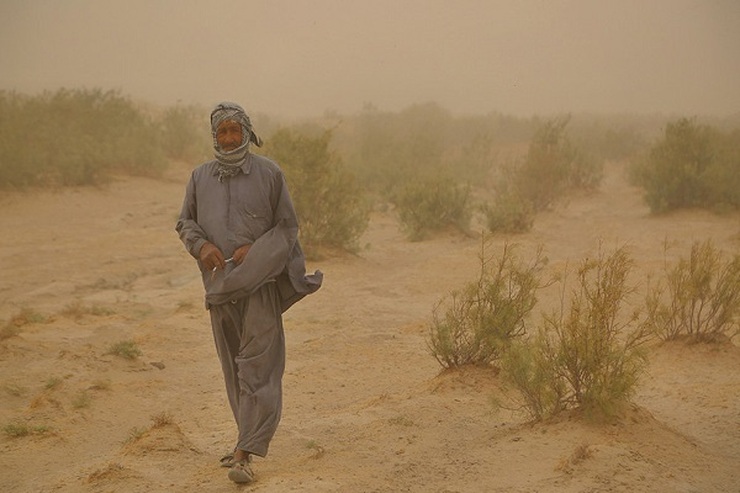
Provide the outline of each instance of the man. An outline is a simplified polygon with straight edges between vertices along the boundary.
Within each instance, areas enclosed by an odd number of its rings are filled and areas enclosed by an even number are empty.
[[[205,290],[206,307],[209,311],[216,348],[223,370],[228,400],[238,428],[237,442],[233,453],[222,458],[222,465],[229,467],[228,477],[236,483],[249,483],[254,477],[250,464],[251,455],[264,457],[280,420],[282,403],[282,379],[285,363],[285,344],[281,314],[302,297],[317,290],[323,281],[321,271],[306,276],[304,256],[297,238],[298,222],[282,171],[273,161],[249,152],[250,143],[260,147],[262,142],[253,129],[249,118],[241,106],[225,101],[217,105],[211,113],[211,127],[214,143],[215,159],[201,165],[192,172],[176,229],[186,249],[198,262]]]

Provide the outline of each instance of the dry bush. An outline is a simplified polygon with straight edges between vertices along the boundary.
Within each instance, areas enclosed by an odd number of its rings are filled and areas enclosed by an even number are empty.
[[[166,426],[174,423],[174,419],[171,413],[165,412],[161,412],[151,417],[152,421],[152,428],[158,428]]]
[[[740,255],[734,254],[731,258],[725,259],[721,251],[712,244],[711,240],[693,243],[689,258],[681,258],[673,268],[667,270],[665,274],[665,284],[659,283],[649,291],[646,297],[647,323],[663,340],[672,340],[684,337],[696,342],[700,341],[709,342],[727,340],[740,333]]]
[[[529,231],[533,224],[535,214],[550,207],[566,193],[573,190],[591,190],[597,187],[603,176],[603,166],[601,162],[589,156],[572,144],[566,133],[566,127],[569,121],[568,117],[545,121],[538,129],[530,143],[526,157],[523,162],[501,167],[495,186],[495,198],[492,204],[485,203],[482,208],[490,232],[519,233]]]
[[[567,306],[563,290],[560,310],[545,316],[543,325],[535,336],[508,351],[502,363],[505,375],[522,394],[525,408],[535,420],[571,408],[580,408],[595,419],[613,416],[630,397],[644,369],[645,355],[642,349],[650,334],[640,319],[637,310],[624,317],[621,313],[623,304],[633,290],[627,284],[627,278],[633,264],[623,246],[607,257],[601,250],[596,258],[584,260],[578,270],[577,283]]]
[[[24,306],[18,313],[11,318],[0,330],[0,341],[16,336],[21,332],[21,328],[26,325],[36,323],[45,323],[48,318],[32,309]]]
[[[601,180],[603,172],[603,164],[589,157],[572,144],[566,133],[566,126],[571,118],[566,117],[545,121],[537,131],[530,144],[526,158],[513,177],[514,184],[521,196],[533,205],[535,211],[545,210],[568,191],[575,189],[592,189],[597,187]]]
[[[494,233],[526,233],[533,227],[535,212],[534,205],[515,188],[510,180],[505,179],[500,181],[496,188],[496,195],[492,204],[485,203],[481,208],[486,220],[487,229]]]
[[[10,438],[18,438],[33,435],[46,435],[52,432],[52,429],[46,425],[31,425],[19,422],[15,422],[7,424],[3,427],[3,431],[6,436]]]
[[[0,188],[24,187],[37,185],[74,186],[105,182],[115,172],[145,175],[157,175],[168,165],[159,144],[157,124],[131,101],[117,92],[97,89],[61,89],[54,92],[45,92],[36,96],[26,96],[14,92],[0,91],[0,155],[4,155],[0,167]]]
[[[631,165],[631,180],[645,190],[645,199],[652,212],[658,213],[681,208],[702,207],[718,209],[737,209],[740,205],[740,132],[725,133],[711,126],[698,124],[695,119],[682,118],[667,125],[662,139],[653,145],[649,152]]]
[[[445,368],[458,367],[469,364],[487,365],[497,361],[513,339],[525,334],[525,319],[536,304],[536,294],[540,286],[540,274],[546,262],[540,249],[528,265],[521,261],[516,255],[513,246],[505,245],[499,259],[489,256],[486,251],[486,237],[481,241],[480,264],[480,276],[476,281],[468,283],[462,290],[452,292],[448,300],[441,300],[433,309],[433,319],[429,329],[428,345],[434,358]]]
[[[459,184],[450,178],[441,176],[433,176],[407,182],[404,186],[400,187],[394,199],[402,230],[411,241],[420,241],[432,233],[451,227],[463,232],[468,231],[472,213],[472,208],[470,196],[470,187]]]
[[[77,299],[76,301],[67,304],[60,312],[60,314],[68,318],[78,321],[82,319],[87,315],[100,316],[108,316],[116,313],[111,309],[98,304],[86,305]]]
[[[364,197],[364,191],[353,175],[346,170],[338,156],[329,149],[332,131],[324,131],[319,137],[313,137],[293,129],[281,129],[270,138],[265,147],[265,153],[280,164],[285,173],[300,225],[299,237],[307,256],[315,258],[326,250],[339,249],[354,251],[358,250],[358,240],[369,224],[369,206]]]
[[[124,340],[113,344],[110,346],[108,352],[105,354],[111,354],[122,357],[126,359],[132,360],[136,359],[143,354],[142,352],[135,342],[131,340]]]

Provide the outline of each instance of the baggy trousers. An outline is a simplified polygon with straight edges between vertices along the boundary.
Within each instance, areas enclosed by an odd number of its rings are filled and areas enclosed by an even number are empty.
[[[285,366],[285,342],[279,293],[275,282],[268,282],[248,297],[236,301],[209,307],[216,349],[222,366],[228,399],[238,428],[237,448],[262,457],[266,456],[270,442],[280,421],[282,405],[282,378]]]

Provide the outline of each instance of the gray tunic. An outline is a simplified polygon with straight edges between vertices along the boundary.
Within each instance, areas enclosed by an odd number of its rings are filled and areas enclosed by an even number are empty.
[[[305,270],[305,258],[297,239],[298,223],[293,205],[282,172],[276,164],[267,158],[250,153],[241,167],[241,172],[220,182],[216,172],[218,164],[215,160],[204,163],[192,172],[176,229],[188,252],[197,259],[206,240],[216,245],[226,258],[230,258],[236,249],[245,244],[252,245],[243,262],[237,267],[230,261],[224,270],[211,271],[204,268],[199,261],[205,292],[206,306],[216,305],[247,297],[267,282],[276,281],[280,296],[282,312],[286,310],[294,303],[319,288],[324,277],[320,271],[307,276]]]

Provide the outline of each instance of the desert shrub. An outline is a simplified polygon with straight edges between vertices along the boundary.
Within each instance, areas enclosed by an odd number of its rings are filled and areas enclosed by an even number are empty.
[[[540,287],[540,274],[546,262],[540,249],[529,264],[522,262],[516,254],[514,246],[505,245],[499,259],[488,255],[484,237],[479,256],[480,274],[478,279],[465,285],[461,290],[453,291],[448,298],[437,303],[433,310],[432,321],[429,328],[428,345],[433,356],[445,369],[471,364],[488,365],[496,362],[511,342],[525,333],[525,320],[535,305],[537,291]]]
[[[472,214],[472,206],[470,196],[470,187],[462,185],[449,178],[441,176],[430,176],[408,182],[400,188],[393,199],[402,229],[409,239],[416,241],[423,239],[433,232],[439,231],[452,226],[463,232],[468,230]]]
[[[569,125],[569,134],[577,144],[579,148],[591,155],[603,161],[623,161],[633,158],[646,147],[645,133],[647,129],[645,127],[651,118],[638,117],[633,115],[611,115],[605,118],[591,115],[580,115],[574,117]]]
[[[645,201],[653,212],[658,213],[680,208],[726,206],[737,208],[740,204],[740,144],[738,140],[739,132],[724,134],[707,125],[700,125],[693,119],[682,118],[667,125],[662,139],[655,144],[643,158],[633,163],[631,170],[631,180],[645,190]]]
[[[152,428],[160,428],[174,423],[174,419],[172,414],[164,411],[151,416],[152,424]]]
[[[535,213],[548,208],[570,190],[590,190],[596,188],[601,180],[603,172],[602,162],[589,157],[570,142],[565,130],[569,121],[568,117],[545,121],[537,130],[530,143],[526,157],[522,162],[500,167],[494,188],[495,196],[492,203],[485,203],[482,207],[487,227],[491,232],[518,233],[529,231],[533,225]]]
[[[535,211],[532,202],[523,196],[511,178],[511,168],[505,168],[495,187],[495,197],[492,204],[486,202],[480,207],[486,219],[487,229],[494,233],[523,233],[528,231],[533,227]]]
[[[130,340],[124,340],[113,344],[109,348],[107,354],[112,354],[127,359],[132,360],[136,359],[143,354],[139,347],[134,341]]]
[[[35,323],[44,323],[48,319],[43,315],[28,307],[23,307],[18,313],[12,316],[10,320],[5,323],[0,329],[0,341],[16,336],[21,332],[23,326]]]
[[[44,435],[49,433],[52,431],[50,427],[45,425],[29,425],[25,423],[17,422],[7,424],[3,427],[3,431],[6,436],[10,438],[18,438],[33,435]]]
[[[502,357],[501,362],[504,378],[514,386],[519,392],[523,403],[523,407],[533,419],[537,419],[556,414],[565,408],[568,394],[566,381],[558,375],[556,364],[557,359],[552,346],[552,339],[541,332],[539,335],[526,340],[514,341]]]
[[[355,178],[341,165],[341,161],[329,148],[332,132],[327,130],[318,137],[302,135],[289,129],[282,129],[273,134],[265,147],[265,153],[278,162],[284,169],[300,224],[300,238],[307,255],[316,257],[322,250],[335,248],[353,251],[357,249],[359,237],[366,230],[369,220],[369,207],[365,200],[362,188]]]
[[[645,356],[642,348],[650,333],[644,324],[639,322],[636,311],[624,317],[621,313],[623,304],[633,289],[626,285],[632,262],[623,246],[608,256],[601,252],[596,258],[584,260],[578,270],[577,283],[567,306],[564,293],[560,310],[543,316],[543,324],[535,335],[507,352],[502,361],[503,372],[524,397],[524,407],[535,419],[577,406],[593,417],[608,417],[614,415],[630,397],[644,368]]]
[[[566,127],[570,118],[557,118],[543,123],[535,134],[530,144],[527,155],[523,163],[512,177],[514,184],[520,195],[534,206],[535,211],[545,210],[568,191],[574,189],[593,189],[600,183],[602,176],[602,163],[590,158],[572,144],[566,133]]]
[[[708,240],[702,243],[698,242],[693,243],[689,258],[680,258],[676,265],[665,272],[665,283],[659,283],[648,291],[646,298],[647,322],[663,340],[672,340],[686,337],[693,341],[717,341],[731,338],[740,332],[740,255],[735,254],[730,258],[724,258],[722,252]]]
[[[369,190],[389,200],[395,192],[397,187],[416,175],[421,171],[439,167],[442,162],[446,146],[446,138],[452,119],[450,113],[434,103],[412,105],[398,113],[381,112],[369,104],[353,122],[345,126],[353,128],[352,142],[346,148],[349,164]]]
[[[155,175],[164,169],[166,162],[160,148],[157,129],[153,122],[129,100],[114,91],[61,89],[55,92],[45,92],[37,96],[27,96],[0,90],[0,187],[24,187],[32,185],[72,185],[95,184],[106,180],[112,172]]]
[[[204,159],[211,150],[212,140],[207,123],[203,121],[204,110],[196,106],[175,105],[166,109],[158,119],[161,146],[167,157],[175,159],[192,161]]]

